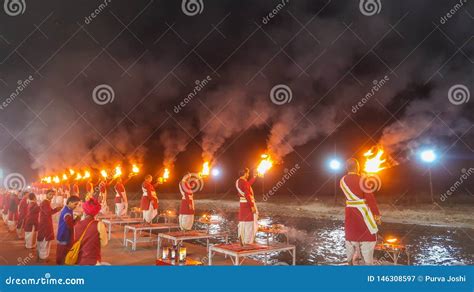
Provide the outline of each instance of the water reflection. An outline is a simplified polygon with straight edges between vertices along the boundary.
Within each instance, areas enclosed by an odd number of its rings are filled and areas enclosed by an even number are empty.
[[[474,231],[452,230],[447,228],[424,226],[385,223],[380,234],[384,237],[388,235],[397,237],[406,245],[410,252],[412,265],[474,265],[474,246],[472,237],[468,233]],[[282,224],[287,226],[290,243],[296,245],[297,265],[340,265],[346,262],[345,250],[344,227],[342,221],[274,216],[261,218],[258,222],[262,225]],[[235,214],[219,214],[221,219],[219,224],[209,226],[210,232],[230,232],[230,241],[237,241],[237,223]],[[291,263],[291,258],[287,253],[269,255],[269,264],[276,264],[282,262]],[[256,239],[257,243],[265,244],[267,240],[267,235],[263,233],[258,233]],[[273,240],[283,242],[287,241],[285,237],[277,234]],[[196,228],[208,228],[204,224],[196,223]],[[258,255],[255,259],[263,261],[267,258]],[[384,257],[376,252],[375,257]]]

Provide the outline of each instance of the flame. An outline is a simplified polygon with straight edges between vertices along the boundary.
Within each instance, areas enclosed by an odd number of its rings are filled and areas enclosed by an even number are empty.
[[[104,169],[102,169],[101,172],[100,171],[102,177],[107,178],[108,176],[108,174],[106,170]]]
[[[134,164],[132,166],[132,173],[137,174],[138,174],[140,170],[138,166]]]
[[[259,164],[257,168],[257,172],[259,176],[262,176],[273,166],[273,162],[271,158],[268,154],[262,154],[261,157],[262,159]]]
[[[62,180],[64,181],[68,180],[68,176],[65,174],[62,175]]]
[[[205,177],[209,176],[210,172],[209,162],[207,161],[203,163],[202,170],[200,173],[200,176]]]
[[[85,171],[84,176],[83,174],[83,179],[90,178],[91,176],[90,172],[89,171]]]
[[[69,172],[72,177],[75,173],[76,172],[72,169],[69,169]]]
[[[54,183],[58,184],[59,182],[60,184],[60,180],[58,176],[55,176],[53,179]]]
[[[76,176],[75,180],[81,180],[82,179],[82,175],[79,173],[77,173]]]
[[[386,162],[386,159],[382,159],[382,155],[384,154],[384,150],[382,149],[378,149],[376,154],[375,155],[371,148],[370,150],[366,152],[363,156],[367,159],[364,166],[364,171],[367,173],[376,173],[386,168],[386,166],[382,166],[383,163]]]
[[[122,177],[122,171],[121,166],[117,166],[115,169],[115,173],[113,177],[116,178],[120,177],[121,175]]]
[[[165,168],[163,174],[162,178],[163,176],[164,181],[167,181],[168,180],[170,176],[170,172],[168,168]]]
[[[386,239],[387,244],[388,243],[392,243],[392,244],[397,242],[399,240],[397,238],[393,237],[391,238]]]

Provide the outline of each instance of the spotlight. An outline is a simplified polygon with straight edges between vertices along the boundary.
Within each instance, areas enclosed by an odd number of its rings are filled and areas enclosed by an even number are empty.
[[[329,168],[334,171],[337,171],[341,169],[342,163],[337,159],[333,159],[329,161]]]
[[[212,176],[216,177],[220,176],[220,172],[221,173],[219,169],[215,168],[213,168],[211,172]]]
[[[436,159],[436,155],[434,151],[435,150],[428,149],[430,150],[425,150],[420,153],[420,158],[421,156],[422,161],[429,163],[431,163],[435,161]]]

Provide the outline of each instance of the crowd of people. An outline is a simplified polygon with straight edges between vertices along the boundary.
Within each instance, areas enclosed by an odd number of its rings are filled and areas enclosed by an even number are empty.
[[[26,249],[36,249],[38,261],[47,261],[50,255],[51,243],[56,239],[56,264],[60,265],[64,264],[75,243],[80,243],[76,265],[94,265],[102,263],[101,248],[108,244],[108,238],[105,226],[97,217],[98,213],[108,214],[107,191],[110,184],[107,180],[100,180],[95,187],[90,180],[86,185],[86,193],[81,200],[78,184],[59,188],[37,189],[33,192],[10,190],[0,192],[0,208],[3,220],[10,232],[16,233],[18,240],[24,240]],[[378,229],[377,225],[381,224],[379,211],[373,194],[365,192],[360,185],[361,176],[357,160],[351,159],[346,162],[348,172],[340,181],[341,189],[346,197],[345,218],[346,248],[348,264],[372,264]],[[241,244],[246,245],[254,243],[258,227],[258,211],[252,186],[256,178],[247,168],[241,171],[235,185],[239,199],[238,228],[238,237]],[[178,184],[181,195],[181,203],[179,209],[179,225],[182,230],[189,230],[193,228],[195,213],[193,180],[187,174]],[[152,175],[146,175],[142,186],[142,194],[140,205],[144,224],[151,224],[158,214],[159,202],[155,187],[162,182],[158,181],[154,184]],[[117,179],[114,188],[115,217],[127,216],[128,202],[124,181]],[[53,216],[58,213],[56,233],[53,226]]]

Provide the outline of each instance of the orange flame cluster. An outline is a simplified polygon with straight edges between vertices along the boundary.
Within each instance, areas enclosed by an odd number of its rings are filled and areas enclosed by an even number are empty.
[[[62,180],[62,182],[66,182],[70,180],[79,181],[88,179],[92,177],[90,169],[85,170],[83,173],[81,171],[77,171],[69,167],[65,172],[60,175],[50,175],[40,178],[40,182],[48,184],[54,183],[55,184],[60,184]],[[114,168],[114,172],[113,178],[115,179],[123,175],[122,167],[119,165]],[[140,172],[140,168],[135,164],[133,164],[131,170],[130,175],[136,175]],[[105,180],[109,175],[107,169],[101,169],[100,174]]]
[[[203,163],[202,169],[200,173],[199,173],[201,177],[208,177],[210,174],[210,170],[209,161],[207,161]]]
[[[272,168],[273,164],[273,160],[271,158],[268,154],[262,154],[261,156],[262,160],[260,162],[257,167],[257,173],[260,177],[264,176],[267,171]]]
[[[378,148],[376,153],[372,148],[362,155],[367,158],[366,159],[364,166],[364,172],[369,173],[376,173],[386,168],[387,168],[387,166],[383,164],[386,162],[386,159],[381,157],[384,155],[384,150],[380,148]]]

